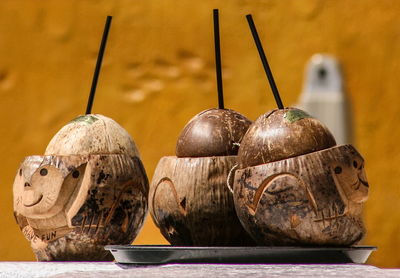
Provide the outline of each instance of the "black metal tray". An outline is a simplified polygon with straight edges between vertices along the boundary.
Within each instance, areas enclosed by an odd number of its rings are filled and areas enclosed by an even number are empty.
[[[241,264],[262,263],[277,263],[281,264],[298,263],[365,263],[372,251],[378,249],[373,246],[333,247],[180,247],[165,245],[108,245],[105,249],[111,251],[117,263],[122,264],[156,264],[179,263],[237,263]]]

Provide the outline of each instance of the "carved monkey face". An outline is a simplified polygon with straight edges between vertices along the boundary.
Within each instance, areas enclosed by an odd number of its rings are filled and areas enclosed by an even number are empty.
[[[368,184],[364,168],[364,161],[358,156],[354,156],[352,160],[351,159],[343,163],[336,163],[332,164],[331,169],[331,173],[340,194],[344,202],[347,204],[351,202],[360,203],[364,202],[368,199],[368,194],[369,184]]]
[[[26,158],[18,170],[15,179],[13,188],[14,194],[14,208],[16,212],[31,218],[47,218],[55,215],[63,209],[70,198],[74,190],[82,181],[86,165],[76,161],[74,163],[67,158],[47,156],[32,156]]]

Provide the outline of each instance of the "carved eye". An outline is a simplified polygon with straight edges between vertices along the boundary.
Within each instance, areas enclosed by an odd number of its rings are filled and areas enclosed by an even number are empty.
[[[48,170],[44,168],[40,170],[40,175],[42,176],[46,176],[48,174]]]
[[[338,174],[342,173],[342,168],[339,166],[337,166],[337,168],[336,166],[334,170],[335,174]]]
[[[22,176],[22,169],[20,169],[19,172],[19,176]]]
[[[355,161],[353,161],[353,165],[355,169],[356,168],[358,167],[358,163]]]
[[[78,178],[80,174],[78,170],[75,170],[74,172],[73,170],[72,177],[76,179],[77,178]]]

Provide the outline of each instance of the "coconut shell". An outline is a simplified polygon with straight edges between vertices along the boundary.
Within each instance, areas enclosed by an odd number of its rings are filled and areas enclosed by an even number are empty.
[[[92,261],[113,259],[110,253],[104,249],[104,245],[117,244],[129,244],[134,240],[143,223],[147,211],[148,197],[148,180],[137,149],[129,134],[112,119],[99,115],[89,115],[78,117],[63,127],[52,139],[47,147],[45,156],[35,156],[27,157],[19,169],[14,182],[14,211],[17,222],[25,236],[30,242],[37,259],[41,261],[76,260]]]
[[[128,133],[120,125],[110,118],[97,114],[90,114],[88,115],[80,116],[76,118],[59,130],[53,138],[52,138],[45,151],[45,155],[76,155],[99,154],[126,154],[132,157],[140,157],[139,153],[133,141]]]
[[[246,231],[261,245],[295,245],[299,246],[310,245],[347,246],[355,244],[363,238],[365,230],[362,218],[362,211],[363,203],[367,200],[369,187],[364,170],[364,160],[352,145],[343,145],[295,157],[237,170],[235,174],[234,187],[234,199],[237,214]]]
[[[128,244],[133,241],[143,224],[147,212],[148,196],[148,180],[140,159],[121,154],[110,154],[108,155],[50,156],[33,156],[27,157],[18,169],[13,186],[14,198],[14,212],[16,220],[25,237],[30,241],[32,249],[39,261],[96,261],[113,260],[112,255],[104,249],[104,245],[123,244]]]
[[[222,156],[237,155],[239,144],[251,123],[250,121],[238,112],[228,109],[210,109],[200,113],[191,119],[182,131],[178,139],[176,147],[176,155],[179,157],[201,157]]]
[[[335,146],[336,142],[333,136],[327,128],[319,121],[300,109],[291,108],[273,110],[261,116],[250,126],[241,143],[238,155],[238,159],[239,169],[263,164],[306,154],[329,148]]]
[[[226,184],[227,177],[230,170],[236,162],[236,156],[203,157],[195,158],[179,158],[171,156],[161,158],[156,168],[150,188],[150,214],[163,235],[172,245],[187,246],[241,246],[254,245],[253,241],[247,234],[239,222],[234,209],[233,197]]]

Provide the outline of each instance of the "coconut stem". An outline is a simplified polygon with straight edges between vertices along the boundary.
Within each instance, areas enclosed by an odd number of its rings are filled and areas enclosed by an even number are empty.
[[[218,99],[219,109],[224,109],[223,88],[222,79],[221,60],[220,45],[219,24],[219,20],[218,9],[214,9],[213,11],[214,33],[215,50],[216,72],[217,81]]]
[[[272,72],[270,68],[264,51],[260,40],[253,20],[251,15],[249,14],[250,15],[246,15],[247,20],[256,45],[265,71],[272,91],[277,105],[279,109],[283,109],[284,107],[280,97],[280,95],[275,82],[273,76]]]
[[[101,42],[99,51],[96,65],[91,88],[89,97],[86,110],[86,114],[90,114],[93,104],[95,94],[101,67],[103,57],[106,45],[108,35],[111,23],[112,17],[113,16],[107,16],[107,17],[103,33],[102,41]]]

